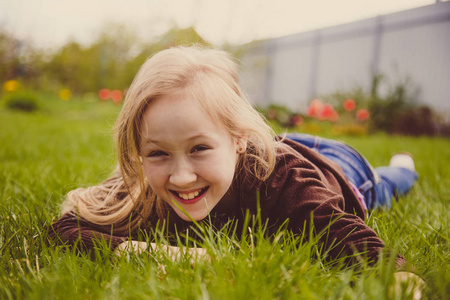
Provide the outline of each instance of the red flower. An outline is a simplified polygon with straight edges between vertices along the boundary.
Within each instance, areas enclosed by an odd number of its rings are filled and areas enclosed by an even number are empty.
[[[334,108],[330,105],[329,104],[325,104],[323,107],[322,111],[320,113],[319,119],[322,120],[324,120],[331,119],[335,114]]]
[[[333,108],[333,111],[331,115],[329,116],[329,120],[333,122],[334,122],[338,121],[339,117],[339,115]]]
[[[120,103],[122,100],[123,95],[121,90],[115,90],[111,91],[111,97],[114,103]]]
[[[344,110],[349,111],[347,112],[353,111],[356,107],[356,102],[352,99],[347,99],[343,102],[343,106]]]
[[[315,99],[311,101],[307,111],[308,116],[313,117],[320,117],[321,114],[324,107],[324,106],[323,102],[319,99]]]
[[[316,108],[311,106],[309,107],[308,107],[307,111],[307,115],[311,117],[315,117],[317,113],[316,110]]]
[[[369,119],[370,117],[370,112],[366,109],[359,109],[356,113],[356,118],[360,121],[365,121]]]
[[[99,93],[98,94],[98,95],[101,101],[102,100],[108,100],[110,98],[111,94],[110,90],[105,88],[104,89],[100,89]]]

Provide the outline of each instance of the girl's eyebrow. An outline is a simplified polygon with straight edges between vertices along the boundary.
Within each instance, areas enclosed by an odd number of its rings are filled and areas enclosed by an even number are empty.
[[[186,141],[190,141],[198,139],[202,139],[211,140],[211,137],[208,136],[203,134],[196,134],[198,135],[194,135],[185,139]],[[146,138],[145,141],[145,143],[157,144],[161,142],[157,140],[153,140],[150,138]]]
[[[196,135],[195,135],[186,139],[187,140],[192,141],[190,140],[202,139],[211,140],[211,138],[210,137],[203,134],[198,134]]]

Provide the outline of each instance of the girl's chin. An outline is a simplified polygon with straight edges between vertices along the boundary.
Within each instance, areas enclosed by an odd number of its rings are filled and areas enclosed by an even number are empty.
[[[185,221],[191,222],[194,221],[200,221],[204,219],[208,216],[209,212],[197,212],[190,214],[189,211],[186,211],[187,215],[183,212],[178,209],[175,209],[175,211],[179,217]]]
[[[175,211],[179,217],[186,221],[200,221],[206,218],[209,214],[213,207],[207,207],[209,206],[204,197],[195,203],[191,203],[187,204],[177,200],[176,199],[176,203],[172,203],[172,207]]]

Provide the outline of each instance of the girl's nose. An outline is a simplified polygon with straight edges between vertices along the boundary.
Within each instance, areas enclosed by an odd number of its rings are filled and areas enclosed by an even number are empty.
[[[194,172],[192,168],[186,165],[182,165],[184,166],[180,166],[176,167],[170,175],[169,180],[172,185],[182,188],[184,187],[188,188],[193,183],[197,180],[197,176],[195,172]]]

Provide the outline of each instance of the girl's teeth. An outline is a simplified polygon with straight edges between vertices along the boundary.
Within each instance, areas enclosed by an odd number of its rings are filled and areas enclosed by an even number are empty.
[[[196,191],[188,194],[184,194],[178,193],[179,197],[185,200],[189,200],[193,199],[199,195],[200,193],[200,191]]]

